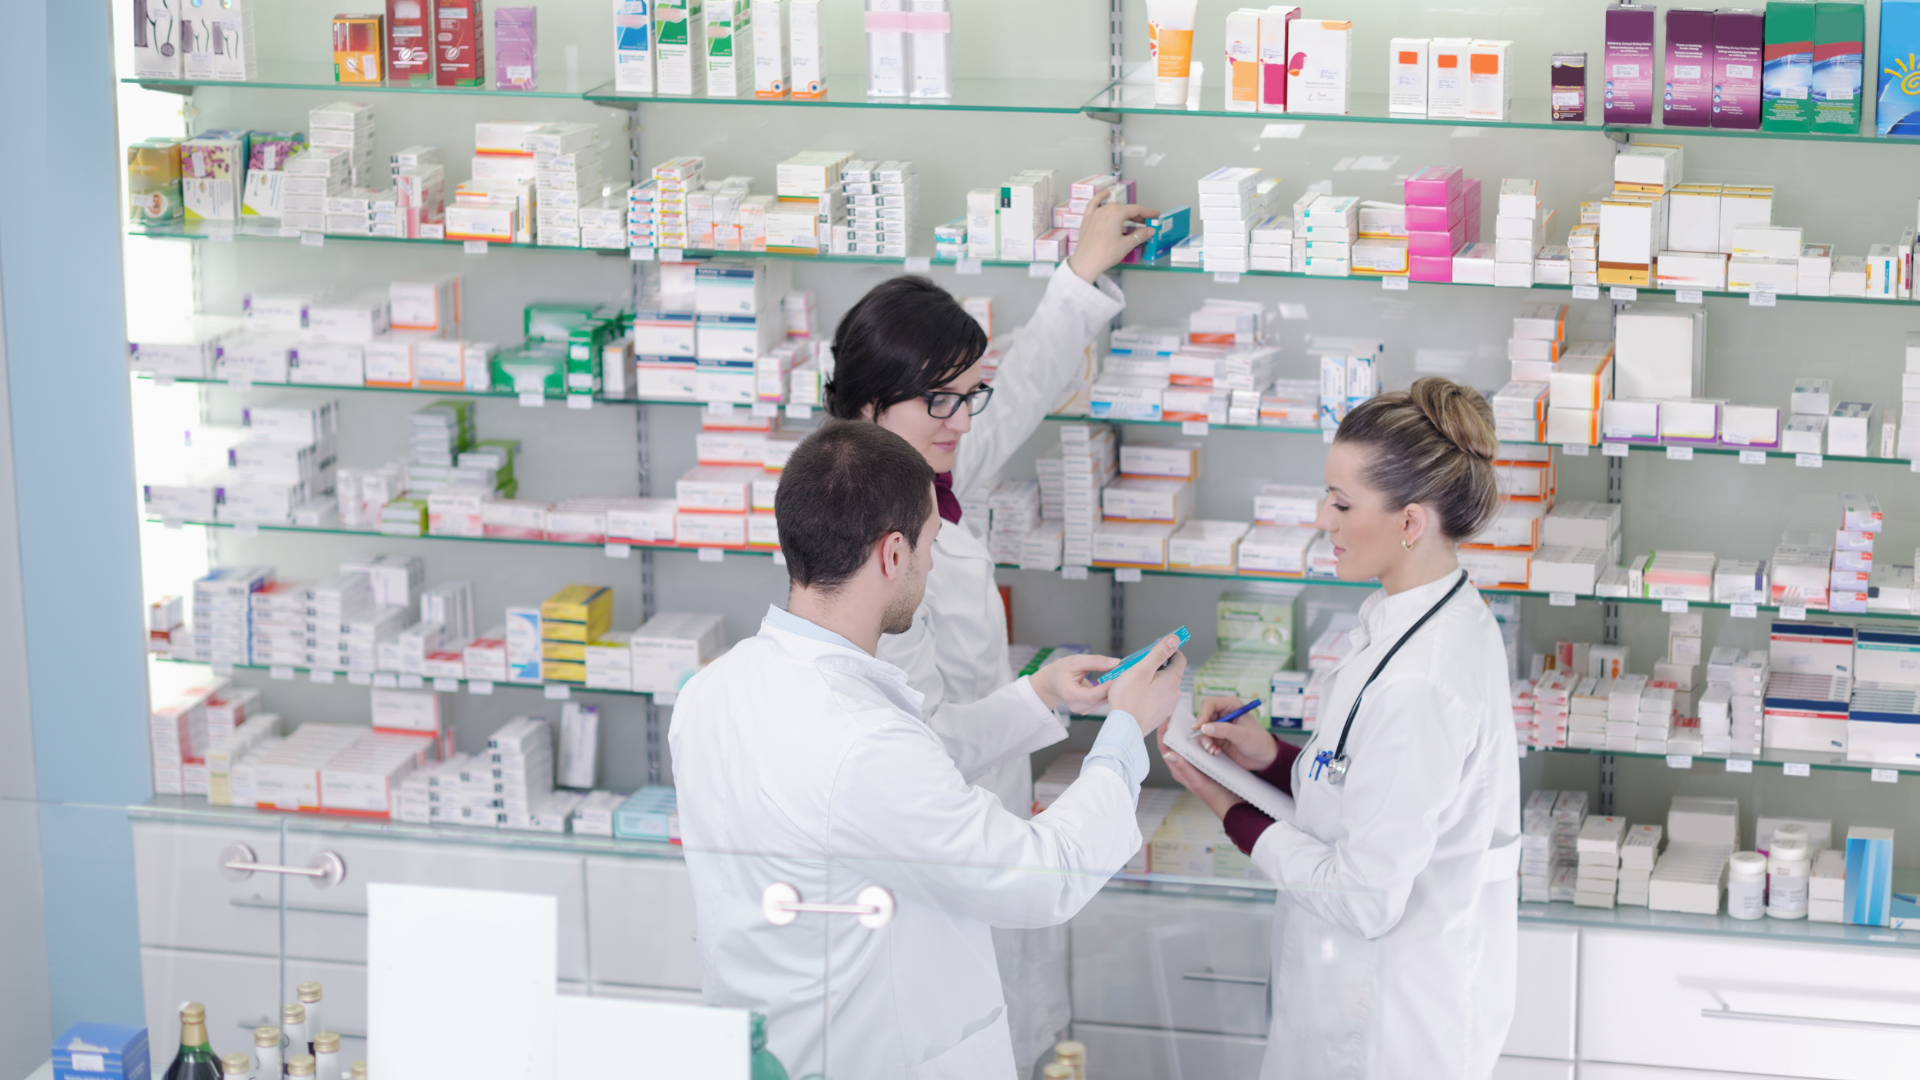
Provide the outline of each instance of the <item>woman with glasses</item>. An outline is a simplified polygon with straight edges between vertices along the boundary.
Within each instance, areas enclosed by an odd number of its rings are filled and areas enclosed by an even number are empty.
[[[1086,349],[1124,306],[1124,296],[1104,274],[1151,234],[1131,227],[1157,211],[1112,201],[1104,191],[1088,206],[1074,253],[1054,274],[1032,318],[1012,338],[989,386],[982,369],[989,338],[953,296],[924,277],[898,277],[878,285],[848,311],[833,337],[834,372],[827,389],[828,410],[837,418],[871,420],[905,438],[933,466],[942,524],[924,597],[909,632],[882,638],[877,657],[901,668],[924,698],[922,714],[969,782],[995,793],[1010,812],[1032,814],[1031,752],[1066,738],[1052,710],[1059,705],[1081,712],[1104,701],[1104,689],[1086,686],[1081,676],[1110,668],[1116,661],[1097,656],[1068,656],[1017,682],[1009,666],[1006,616],[985,537],[986,522],[962,521],[962,497],[990,486],[1013,453],[1032,435],[1084,365]],[[1017,1060],[1030,1065],[1068,1022],[1064,927],[1032,931],[995,929],[995,940]]]

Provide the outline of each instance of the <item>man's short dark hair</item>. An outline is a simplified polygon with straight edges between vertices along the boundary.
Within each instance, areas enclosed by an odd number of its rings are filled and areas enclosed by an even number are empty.
[[[859,419],[869,405],[877,412],[937,389],[966,371],[984,355],[990,343],[983,329],[951,294],[923,276],[900,276],[876,285],[843,316],[834,336],[834,375],[827,388],[827,410],[836,418]]]
[[[867,560],[875,545],[894,531],[905,535],[910,548],[916,546],[920,531],[934,511],[934,472],[923,456],[901,437],[872,422],[833,420],[816,430],[795,449],[781,474],[775,499],[777,528],[791,584],[831,592],[853,577]]]

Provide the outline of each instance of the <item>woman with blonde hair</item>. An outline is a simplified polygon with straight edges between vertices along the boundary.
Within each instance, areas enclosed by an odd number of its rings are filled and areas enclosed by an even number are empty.
[[[1262,1079],[1349,1077],[1485,1078],[1491,1074],[1513,1014],[1520,786],[1505,651],[1496,623],[1456,560],[1457,545],[1487,526],[1500,507],[1492,461],[1497,446],[1490,408],[1479,393],[1445,379],[1430,377],[1355,407],[1341,424],[1324,466],[1328,493],[1316,522],[1334,543],[1340,579],[1381,583],[1359,609],[1360,625],[1322,700],[1317,729],[1302,750],[1279,741],[1250,715],[1228,724],[1211,722],[1241,703],[1209,698],[1201,710],[1200,743],[1209,753],[1223,754],[1293,796],[1292,820],[1274,821],[1166,748],[1164,727],[1161,748],[1176,778],[1212,808],[1260,874],[1279,884],[1273,945],[1273,1022]]]

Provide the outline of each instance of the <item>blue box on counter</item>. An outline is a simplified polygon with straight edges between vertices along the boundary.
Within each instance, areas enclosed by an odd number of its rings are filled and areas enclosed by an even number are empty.
[[[150,1068],[147,1029],[143,1027],[84,1022],[73,1025],[53,1042],[51,1058],[55,1080],[149,1080]]]

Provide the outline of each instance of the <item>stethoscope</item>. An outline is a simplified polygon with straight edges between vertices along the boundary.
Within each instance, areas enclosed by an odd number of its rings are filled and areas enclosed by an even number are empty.
[[[1423,614],[1395,643],[1368,677],[1356,695],[1335,749],[1331,751],[1321,750],[1315,754],[1310,780],[1319,780],[1324,769],[1328,782],[1336,786],[1342,785],[1350,767],[1350,760],[1345,753],[1345,747],[1365,691],[1380,674],[1403,645],[1430,619],[1456,595],[1467,582],[1468,574],[1463,569],[1458,579],[1444,597]]]

